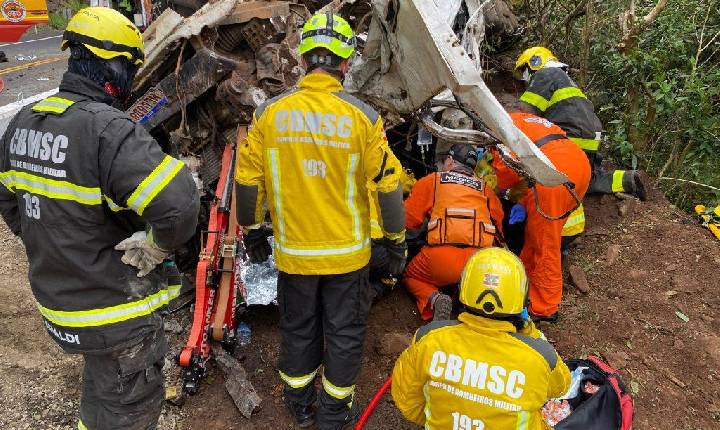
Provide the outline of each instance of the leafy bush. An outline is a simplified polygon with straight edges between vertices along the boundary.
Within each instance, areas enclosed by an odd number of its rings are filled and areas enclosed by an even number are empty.
[[[52,28],[59,29],[65,29],[68,23],[70,17],[71,17],[80,10],[89,6],[89,2],[82,0],[64,0],[60,2],[57,12],[49,13],[49,23]],[[68,14],[66,18],[66,13]]]
[[[611,0],[607,1],[567,0],[554,2],[545,0],[515,0],[516,10],[525,16],[528,28],[526,44],[546,44],[563,60],[573,67],[573,74],[593,101],[609,137],[608,153],[617,163],[629,167],[637,166],[660,178],[657,183],[677,205],[690,210],[695,203],[720,204],[720,84],[720,0],[670,0],[656,20],[638,32],[638,36],[622,44],[624,34],[620,24],[630,2],[635,4],[636,22],[640,22],[659,0]],[[692,181],[708,187],[684,181]]]

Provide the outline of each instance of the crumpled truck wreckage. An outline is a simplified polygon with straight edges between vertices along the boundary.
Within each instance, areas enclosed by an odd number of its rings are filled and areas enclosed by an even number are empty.
[[[187,272],[196,271],[194,319],[190,337],[178,360],[185,369],[184,390],[195,393],[210,355],[210,338],[229,348],[236,344],[235,327],[247,304],[269,304],[275,295],[262,293],[250,300],[246,286],[252,275],[244,250],[241,230],[234,221],[233,174],[236,143],[244,138],[255,107],[295,84],[303,73],[296,50],[303,22],[315,11],[334,11],[348,18],[360,40],[357,57],[346,81],[347,89],[377,108],[386,118],[387,125],[416,129],[418,137],[426,130],[442,141],[496,146],[509,164],[534,184],[573,186],[514,124],[483,81],[480,62],[482,47],[515,38],[519,33],[519,25],[504,0],[313,0],[267,1],[215,0],[185,18],[169,8],[145,31],[146,64],[138,73],[128,114],[149,130],[167,151],[182,158],[194,173],[207,209],[201,215],[200,249],[191,245],[177,256],[179,266]],[[471,128],[451,128],[436,121],[446,111],[466,119]],[[412,136],[408,133],[395,146],[412,147]],[[181,9],[187,12],[187,0]]]

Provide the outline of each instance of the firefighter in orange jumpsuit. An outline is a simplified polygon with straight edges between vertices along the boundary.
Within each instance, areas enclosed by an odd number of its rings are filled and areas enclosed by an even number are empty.
[[[564,186],[548,187],[538,184],[527,190],[517,201],[527,211],[527,220],[524,243],[520,256],[526,268],[530,282],[530,304],[529,311],[534,320],[556,322],[558,315],[558,308],[561,301],[563,283],[561,261],[561,247],[563,227],[566,221],[566,217],[553,221],[547,219],[540,214],[535,205],[535,193],[537,193],[540,209],[549,217],[557,217],[570,212],[576,207],[576,201]],[[527,113],[516,112],[510,114],[516,126],[527,135],[550,160],[558,170],[564,173],[575,186],[574,190],[580,200],[584,197],[589,185],[591,174],[590,164],[584,152],[568,138],[561,128],[541,117]],[[498,185],[501,189],[518,188],[522,183],[521,178],[501,161],[501,157],[494,157],[493,166],[497,171]]]
[[[413,294],[423,319],[445,320],[450,318],[452,303],[450,296],[440,293],[439,288],[458,283],[466,262],[478,249],[492,246],[498,242],[496,228],[502,228],[503,211],[501,203],[491,187],[487,186],[484,180],[475,176],[474,169],[477,162],[476,150],[470,145],[456,144],[451,147],[444,160],[442,171],[425,176],[416,183],[405,203],[407,229],[420,229],[428,219],[427,245],[412,259],[405,272],[403,282],[409,292]]]

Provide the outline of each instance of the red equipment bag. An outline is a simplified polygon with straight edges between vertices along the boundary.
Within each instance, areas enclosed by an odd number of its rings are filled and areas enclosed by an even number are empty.
[[[588,367],[583,373],[581,388],[577,397],[569,400],[573,412],[566,418],[555,425],[554,430],[632,430],[633,415],[634,409],[632,397],[628,394],[617,371],[597,357],[589,356],[587,360],[578,359],[567,361],[571,372],[579,367]],[[594,394],[588,394],[582,388],[587,380],[599,388]]]

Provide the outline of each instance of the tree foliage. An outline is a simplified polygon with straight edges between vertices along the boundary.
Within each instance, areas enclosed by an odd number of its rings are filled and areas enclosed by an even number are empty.
[[[573,68],[571,73],[593,101],[607,131],[610,155],[615,161],[628,167],[640,167],[658,178],[658,184],[675,203],[688,209],[696,203],[720,204],[720,115],[720,0],[513,0],[514,9],[525,19],[527,44],[545,44]],[[711,186],[706,187],[669,178],[684,179]]]

